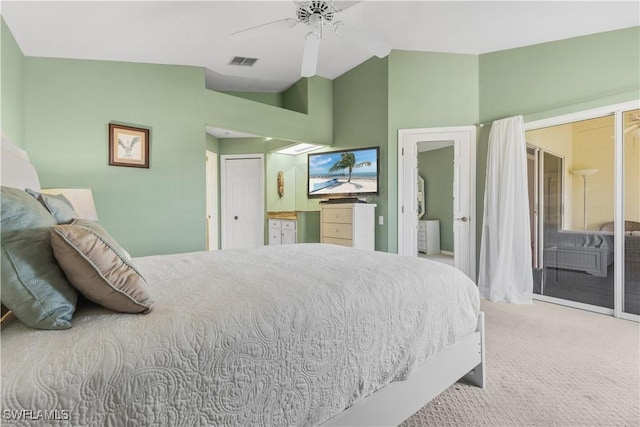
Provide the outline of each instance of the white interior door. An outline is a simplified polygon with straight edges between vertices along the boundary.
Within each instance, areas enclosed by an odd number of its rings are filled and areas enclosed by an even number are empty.
[[[451,128],[411,129],[399,130],[398,139],[398,253],[402,255],[417,256],[416,244],[417,234],[417,202],[415,181],[417,176],[417,143],[442,143],[442,141],[453,141],[454,149],[454,208],[454,265],[475,281],[476,277],[475,243],[476,239],[475,224],[475,126]]]
[[[398,254],[412,256],[417,256],[417,236],[418,224],[417,215],[418,209],[416,184],[418,175],[417,140],[415,142],[411,139],[412,143],[406,142],[401,150],[400,158],[400,162],[403,166],[403,173],[399,171],[398,186],[399,199],[401,198],[400,193],[404,192],[404,201],[399,200],[399,208],[398,221],[399,225],[398,242]]]
[[[221,155],[221,212],[222,244],[223,249],[252,247],[264,245],[264,159],[262,154],[254,155]]]
[[[471,257],[470,239],[471,229],[471,210],[470,205],[471,179],[469,171],[469,165],[471,161],[471,142],[469,138],[459,137],[454,140],[454,174],[453,197],[453,217],[454,239],[454,266],[472,277],[471,273],[475,273],[475,249],[473,259]]]
[[[218,210],[218,158],[216,153],[210,151],[206,151],[206,219],[207,241],[207,250],[217,250],[219,246],[218,229],[219,231]]]

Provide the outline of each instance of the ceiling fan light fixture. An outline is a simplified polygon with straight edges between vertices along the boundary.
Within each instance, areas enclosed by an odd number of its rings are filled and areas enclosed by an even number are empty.
[[[310,77],[316,75],[320,41],[323,37],[324,26],[330,24],[333,31],[336,35],[344,36],[349,42],[363,47],[371,53],[380,58],[387,56],[391,50],[390,45],[341,21],[334,21],[335,15],[343,10],[334,5],[333,0],[319,0],[299,1],[293,0],[296,7],[296,19],[288,18],[279,20],[256,26],[232,33],[235,40],[257,36],[281,28],[291,28],[300,22],[307,25],[311,30],[305,38],[301,70],[301,77]]]
[[[345,25],[343,21],[336,21],[331,24],[331,26],[332,30],[335,35],[339,36],[340,34],[340,29]]]
[[[303,23],[308,24],[313,19],[322,21],[322,23],[328,23],[333,20],[335,13],[340,11],[333,5],[332,0],[313,0],[309,1],[295,1],[296,7],[296,14],[299,21]]]

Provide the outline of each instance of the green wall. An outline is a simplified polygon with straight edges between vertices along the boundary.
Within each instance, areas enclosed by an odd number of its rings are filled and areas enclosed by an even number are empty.
[[[283,107],[291,110],[306,114],[308,113],[309,101],[309,80],[305,78],[302,78],[283,93]]]
[[[205,248],[205,180],[204,153],[206,142],[201,104],[204,82],[204,72],[201,68],[112,62],[35,58],[28,56],[25,60],[25,110],[26,148],[38,172],[43,187],[92,187],[100,222],[133,256],[201,250]],[[108,166],[108,123],[113,121],[150,128],[150,169]]]
[[[296,160],[295,156],[283,154],[271,153],[267,154],[265,163],[267,174],[265,181],[266,185],[266,201],[267,211],[296,211]],[[277,190],[277,176],[279,171],[283,171],[284,181],[284,195],[280,197]]]
[[[220,151],[220,143],[219,139],[211,135],[207,134],[206,135],[206,149],[215,153],[219,153]]]
[[[306,114],[233,96],[225,93],[202,89],[204,103],[202,107],[205,115],[206,124],[232,130],[289,141],[305,142],[322,145],[331,145],[333,121],[332,108],[332,81],[319,77],[312,77],[306,82],[308,93],[308,113]]]
[[[398,210],[397,196],[398,144],[397,137],[399,129],[457,126],[464,126],[477,123],[479,115],[479,88],[478,71],[479,61],[478,56],[470,55],[414,52],[410,51],[392,51],[389,60],[388,149],[388,188],[392,189],[388,202],[388,252],[397,252]]]
[[[309,204],[306,195],[306,154],[297,156],[274,153],[285,142],[277,140],[267,140],[263,137],[257,138],[246,138],[220,139],[217,152],[221,155],[244,154],[263,154],[265,158],[265,212],[282,211],[298,211],[298,242],[310,243],[319,241],[319,208],[316,200]],[[284,172],[285,190],[283,197],[279,196],[277,192],[277,173],[282,170]],[[265,243],[268,242],[268,231],[265,225]],[[300,179],[300,175],[304,175],[304,180]]]
[[[453,188],[454,170],[453,166],[454,156],[454,150],[452,146],[418,153],[418,173],[425,179],[425,187],[426,197],[425,201],[426,213],[420,220],[434,219],[440,221],[440,246],[441,250],[452,252],[454,251],[453,229]]]
[[[205,249],[204,194],[204,149],[224,154],[261,152],[266,154],[266,209],[318,211],[318,202],[306,198],[306,155],[287,158],[271,153],[277,147],[297,141],[326,145],[331,149],[371,146],[381,146],[381,195],[369,200],[377,204],[376,215],[384,217],[384,225],[376,225],[376,249],[397,252],[397,133],[399,129],[467,125],[519,114],[530,120],[640,98],[639,28],[635,28],[482,55],[467,55],[398,51],[383,59],[373,58],[332,81],[318,77],[301,80],[280,95],[264,95],[271,99],[282,97],[282,107],[204,89],[204,72],[201,68],[97,61],[66,60],[24,57],[2,22],[2,131],[27,149],[40,172],[43,186],[92,186],[101,222],[134,256]],[[107,124],[111,121],[151,127],[151,169],[107,166]],[[478,131],[477,162],[478,218],[482,213],[487,141],[490,125]],[[205,124],[270,137],[244,141],[218,139],[204,135]],[[287,191],[282,199],[270,193],[278,169],[285,170]]]
[[[12,82],[20,78],[17,88],[24,88],[24,93],[3,97],[3,101],[24,105],[24,126],[12,117],[6,123],[17,123],[11,129],[15,139],[25,147],[39,172],[43,187],[80,186],[92,188],[101,223],[133,256],[205,250],[205,148],[220,154],[268,152],[296,141],[310,142],[327,145],[332,142],[332,81],[317,77],[297,83],[283,97],[297,108],[304,106],[310,112],[306,114],[204,89],[204,69],[194,67],[23,57],[17,49],[24,68],[13,73]],[[150,168],[144,169],[108,166],[107,126],[109,122],[148,127],[151,131]],[[230,143],[205,135],[206,124],[274,137],[270,142],[264,138]],[[12,76],[5,68],[12,56],[9,49],[2,49],[3,80]],[[296,183],[297,168],[291,166],[289,183]],[[291,201],[296,193],[293,186],[286,201]],[[26,129],[24,137],[18,135],[22,128]]]
[[[303,212],[298,212],[297,233],[298,243],[320,243],[320,211],[301,211]]]
[[[639,98],[640,64],[640,26],[627,29],[574,38],[480,55],[480,122],[484,123],[517,114],[525,115],[526,120],[535,120]]]
[[[277,107],[282,108],[283,106],[283,97],[282,93],[276,93],[254,92],[230,91],[220,91],[223,93],[234,96],[253,101]]]
[[[2,18],[0,16],[0,43],[1,61],[0,71],[1,75],[0,80],[0,91],[1,95],[0,110],[0,128],[3,134],[19,146],[24,147],[24,83],[23,79],[24,69],[24,56],[9,29]]]
[[[264,92],[223,91],[220,92],[253,101],[306,114],[308,113],[308,79],[302,78],[285,91],[280,93]]]
[[[640,27],[626,29],[485,54],[480,56],[480,123],[488,123],[496,119],[519,115],[524,115],[525,122],[537,120],[628,101],[640,99]],[[488,142],[491,125],[481,127],[478,133],[476,189],[477,193],[477,259],[479,259],[481,237]]]
[[[368,202],[376,204],[376,216],[387,218],[388,205],[387,200],[395,193],[395,189],[390,189],[386,184],[389,171],[388,165],[389,153],[386,139],[387,131],[388,99],[388,58],[381,59],[374,57],[361,65],[351,70],[334,80],[334,101],[333,105],[334,121],[333,133],[334,141],[333,149],[376,146],[380,146],[380,195],[376,197],[369,197]],[[375,246],[376,250],[386,251],[388,247],[386,224],[380,226],[376,220],[376,239]],[[305,171],[305,183],[306,187],[306,169]]]

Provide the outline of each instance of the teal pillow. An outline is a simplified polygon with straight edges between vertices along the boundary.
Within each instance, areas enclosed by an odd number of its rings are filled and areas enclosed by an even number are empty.
[[[38,200],[55,218],[58,224],[68,224],[78,217],[78,215],[75,211],[70,201],[62,194],[54,195],[44,194],[28,189],[25,191]]]
[[[9,187],[1,186],[0,201],[1,205],[1,227],[0,231],[1,245],[1,302],[20,320],[28,326],[39,329],[65,329],[70,327],[77,300],[77,292],[69,283],[54,256],[50,241],[50,228],[56,225],[56,221],[38,201],[24,191]]]

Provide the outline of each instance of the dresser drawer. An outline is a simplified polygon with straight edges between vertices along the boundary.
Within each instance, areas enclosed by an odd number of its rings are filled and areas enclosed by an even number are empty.
[[[281,229],[281,225],[283,221],[279,220],[275,220],[271,219],[270,221],[269,219],[269,229],[275,229],[279,230]]]
[[[337,208],[335,209],[326,209],[322,211],[322,223],[352,223],[352,218],[353,212],[351,208]]]
[[[418,231],[417,236],[418,241],[425,241],[425,243],[427,238],[426,231]]]
[[[352,247],[352,240],[350,239],[344,239],[336,238],[327,237],[323,238],[323,243],[338,245],[343,246]]]
[[[281,244],[281,231],[279,230],[270,229],[269,232],[269,245],[277,245]]]
[[[269,245],[275,245],[295,243],[297,242],[296,220],[293,219],[268,218],[268,239]]]
[[[323,223],[323,237],[337,238],[344,239],[352,240],[352,224],[330,223]]]
[[[329,203],[320,205],[320,209],[321,213],[320,218],[321,222],[320,239],[321,243],[326,243],[361,249],[375,250],[375,225],[374,221],[376,204],[363,203],[344,203]]]
[[[282,226],[282,230],[295,230],[296,228],[296,221],[292,220],[282,220],[281,222]]]
[[[427,249],[427,244],[426,240],[419,240],[417,246],[419,251],[426,251]]]
[[[418,232],[426,232],[427,226],[425,221],[419,221],[418,224]]]

